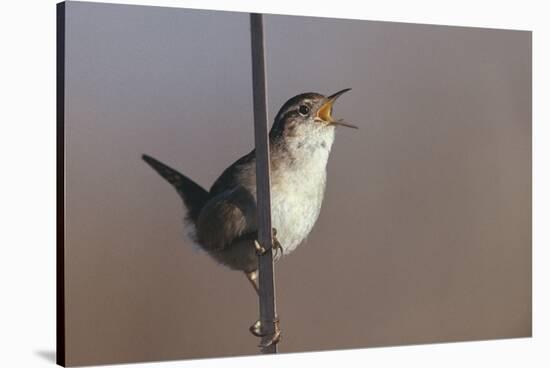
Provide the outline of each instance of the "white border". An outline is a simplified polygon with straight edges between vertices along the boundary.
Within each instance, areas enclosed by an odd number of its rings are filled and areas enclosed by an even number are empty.
[[[0,348],[0,367],[30,367],[51,366],[52,362],[43,356],[55,349],[55,255],[55,0],[2,1],[0,16],[0,35],[2,84],[0,145],[2,177],[0,181]],[[549,367],[550,363],[547,350],[550,346],[548,313],[550,309],[546,280],[550,280],[548,268],[548,221],[550,176],[548,168],[550,121],[549,103],[550,25],[543,1],[480,1],[388,0],[369,3],[349,0],[325,2],[321,0],[279,0],[270,2],[206,0],[196,1],[113,1],[109,2],[272,13],[308,15],[331,17],[529,30],[533,31],[534,68],[533,79],[534,124],[533,128],[534,170],[534,339],[523,339],[354,350],[318,353],[288,354],[275,357],[252,357],[143,364],[139,366],[172,367],[257,367],[260,363],[263,367],[297,365],[332,366],[343,364],[347,366],[470,367]]]

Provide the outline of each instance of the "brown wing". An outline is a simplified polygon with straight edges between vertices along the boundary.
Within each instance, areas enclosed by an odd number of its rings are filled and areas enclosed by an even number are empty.
[[[255,232],[257,228],[256,223],[256,207],[255,200],[251,193],[245,188],[241,186],[237,186],[232,189],[220,193],[211,198],[203,207],[198,218],[197,225],[197,241],[208,250],[221,250],[227,248],[234,240],[247,233]]]
[[[211,187],[210,192],[211,196],[217,195],[225,191],[229,188],[234,188],[243,183],[239,182],[238,174],[242,173],[243,169],[247,171],[253,163],[255,158],[255,150],[240,158],[227,168],[224,171],[218,178]]]

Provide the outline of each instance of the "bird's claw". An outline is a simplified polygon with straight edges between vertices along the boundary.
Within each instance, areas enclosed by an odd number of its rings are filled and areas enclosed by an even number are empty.
[[[259,337],[263,337],[264,335],[261,329],[261,321],[259,320],[257,320],[254,324],[249,327],[249,330],[254,336]]]
[[[258,240],[254,240],[254,246],[257,254],[259,255],[263,255],[267,250],[266,248],[259,244]]]
[[[279,250],[283,256],[284,254],[284,250],[282,246],[276,237],[277,231],[274,227],[272,230],[272,243],[273,243],[272,247],[278,254]],[[258,240],[254,240],[254,245],[256,252],[258,255],[262,255],[266,253],[267,249],[263,246],[260,244]]]
[[[258,346],[262,348],[266,348],[272,345],[279,343],[281,336],[281,332],[279,324],[279,319],[277,318],[272,321],[274,328],[274,332],[271,337],[267,340],[262,342]],[[262,327],[262,323],[259,319],[249,328],[250,332],[255,336],[260,337],[265,337],[269,335],[263,331]]]
[[[280,330],[276,330],[272,337],[268,340],[259,344],[258,347],[263,348],[267,348],[271,346],[279,343],[281,339],[281,332]]]
[[[276,254],[281,253],[281,256],[284,255],[284,249],[278,240],[274,235],[273,237],[273,249],[275,250]]]

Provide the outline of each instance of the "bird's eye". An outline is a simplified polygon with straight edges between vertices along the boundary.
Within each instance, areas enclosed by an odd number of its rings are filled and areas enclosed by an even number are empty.
[[[299,108],[299,113],[304,116],[308,115],[310,111],[310,108],[306,105],[301,105]]]

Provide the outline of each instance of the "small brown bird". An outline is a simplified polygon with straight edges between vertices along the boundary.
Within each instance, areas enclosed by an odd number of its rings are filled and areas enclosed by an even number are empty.
[[[277,114],[269,134],[271,173],[271,212],[275,245],[278,251],[273,254],[276,262],[283,254],[288,255],[307,237],[318,218],[325,190],[327,161],[334,139],[336,126],[357,127],[341,120],[335,120],[332,116],[333,105],[337,98],[351,89],[345,89],[327,97],[317,93],[306,93],[295,96],[286,102]],[[244,272],[254,287],[258,292],[258,265],[257,232],[255,161],[255,149],[227,168],[208,191],[177,171],[149,156],[143,155],[144,160],[176,189],[183,201],[186,212],[185,221],[188,236],[218,262],[232,269]],[[258,320],[250,329],[254,335],[263,336],[261,325]],[[279,340],[280,331],[277,324],[275,334],[267,345]]]

